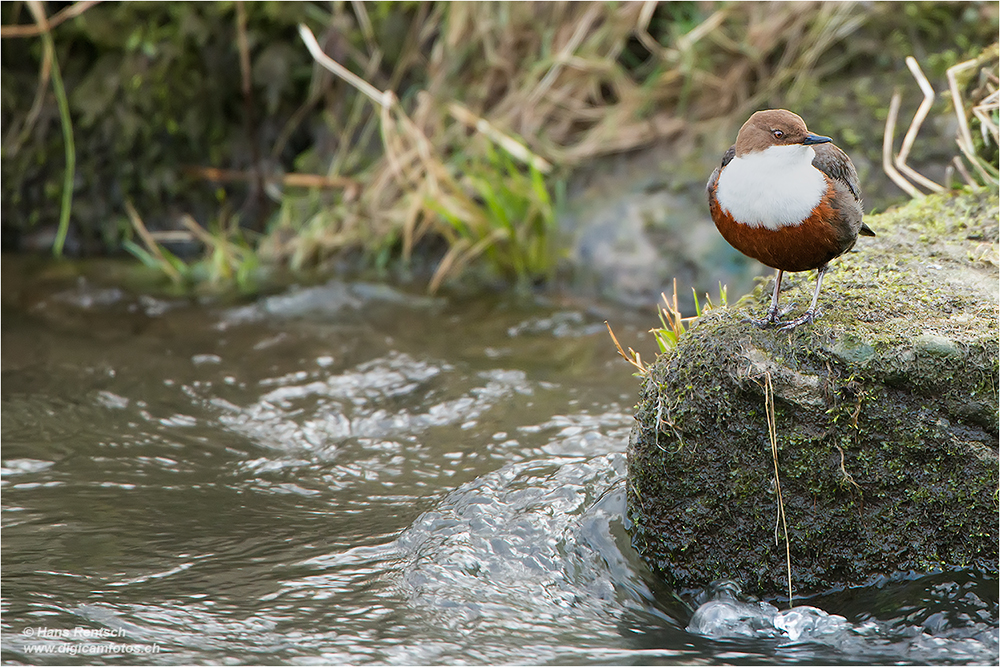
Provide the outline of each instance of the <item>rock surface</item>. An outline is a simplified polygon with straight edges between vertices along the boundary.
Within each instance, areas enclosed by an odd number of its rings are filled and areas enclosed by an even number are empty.
[[[628,153],[604,156],[576,169],[568,185],[567,204],[559,218],[560,242],[566,251],[561,274],[573,294],[604,299],[645,310],[660,301],[662,292],[671,293],[673,280],[696,289],[700,293],[717,291],[719,283],[728,285],[731,293],[744,294],[753,289],[755,279],[767,269],[730,246],[717,231],[707,209],[705,183],[734,139],[740,122],[722,123],[712,133],[706,129],[701,143],[695,143],[691,132]],[[689,291],[679,295],[681,305],[689,311],[695,306]]]
[[[765,596],[787,596],[786,549],[782,530],[776,526],[775,470],[765,406],[767,377],[772,388],[780,486],[789,534],[792,584],[795,596],[869,582],[892,574],[965,567],[996,574],[998,554],[998,342],[997,193],[984,192],[932,197],[866,220],[879,237],[861,239],[853,252],[835,261],[823,284],[820,320],[789,332],[760,329],[745,321],[764,314],[773,284],[770,280],[737,304],[707,313],[645,376],[628,452],[628,511],[634,542],[644,557],[678,590],[704,587],[719,579],[736,579],[746,592]],[[781,304],[795,306],[791,318],[807,307],[816,275],[787,274]]]

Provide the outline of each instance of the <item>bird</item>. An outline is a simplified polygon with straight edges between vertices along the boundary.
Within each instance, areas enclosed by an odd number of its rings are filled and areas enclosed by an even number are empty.
[[[859,235],[875,237],[875,232],[864,223],[860,185],[856,169],[848,156],[827,137],[811,133],[800,116],[786,109],[771,109],[754,112],[739,130],[735,144],[726,151],[720,164],[711,175],[706,187],[711,217],[724,239],[741,253],[777,270],[770,308],[763,320],[753,320],[758,326],[789,330],[815,320],[818,316],[817,302],[828,263],[853,248]],[[817,269],[816,287],[809,309],[799,318],[782,322],[779,299],[783,273]]]

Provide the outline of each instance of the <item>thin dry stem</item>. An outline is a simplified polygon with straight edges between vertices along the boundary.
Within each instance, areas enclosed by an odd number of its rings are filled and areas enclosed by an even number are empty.
[[[311,30],[303,24],[299,24],[300,35],[315,61],[351,85],[364,94],[373,102],[383,107],[387,107],[393,105],[394,97],[390,91],[380,91],[369,83],[348,70],[339,63],[324,53]]]
[[[958,121],[960,145],[964,143],[972,152],[973,144],[965,112],[962,96],[959,90],[956,77],[959,72],[970,68],[976,65],[977,61],[973,59],[955,65],[949,68],[946,72],[953,103]]]
[[[196,238],[209,247],[213,247],[217,244],[217,240],[200,225],[188,214],[181,215],[181,222],[189,231]]]
[[[34,37],[50,31],[66,20],[77,17],[98,3],[102,0],[81,0],[61,10],[43,22],[38,22],[34,25],[14,25],[0,26],[0,38]]]
[[[16,142],[5,150],[12,156],[17,153],[21,146],[30,134],[40,114],[46,91],[48,87],[52,71],[53,53],[51,49],[43,48],[43,55],[40,70],[38,84],[33,102],[22,129],[18,133]],[[43,12],[40,17],[45,20]],[[13,130],[8,136],[14,132]]]
[[[605,321],[606,326],[620,356],[644,374],[648,372],[648,368],[642,362],[640,354],[636,352],[629,346],[629,354],[626,354],[610,326],[609,321]]]
[[[859,495],[863,495],[862,490],[853,477],[846,469],[846,458],[845,453],[839,444],[834,443],[840,455],[840,468],[844,479],[858,491]]]
[[[525,145],[498,129],[486,120],[470,111],[462,105],[453,101],[448,107],[449,114],[456,119],[483,134],[502,147],[513,157],[525,164],[530,165],[542,173],[549,173],[553,169],[550,162],[530,151]]]
[[[125,208],[130,221],[149,251],[159,262],[163,271],[175,282],[181,282],[182,277],[178,270],[165,258],[158,244],[144,224],[141,218],[130,201],[125,200]]]
[[[969,128],[963,99],[958,87],[957,78],[958,73],[977,65],[977,60],[973,59],[953,66],[946,71],[950,91],[959,125],[959,135],[957,139],[957,144],[964,155],[984,180],[984,182],[996,182],[983,167],[975,155],[975,149]]]
[[[886,122],[883,140],[882,167],[884,171],[896,184],[913,198],[918,198],[922,196],[921,192],[900,174],[893,164],[892,156],[895,127],[901,101],[901,94],[896,90],[892,96]]]
[[[964,163],[959,156],[955,155],[952,160],[953,164],[957,170],[962,176],[966,182],[971,187],[975,187],[976,183],[969,172]]]
[[[776,424],[773,389],[770,372],[765,370],[765,406],[768,430],[774,467],[774,477],[777,501],[777,513],[774,531],[776,547],[779,543],[779,522],[783,530],[786,552],[786,561],[789,604],[789,608],[793,608],[792,592],[792,576],[790,552],[790,543],[779,475],[778,454],[776,431]]]
[[[1000,106],[997,101],[997,92],[994,92],[981,103],[972,109],[973,114],[978,118],[985,132],[989,132],[992,137],[995,144],[1000,144],[1000,128],[993,120],[990,112],[997,110]]]
[[[920,128],[934,102],[935,92],[925,76],[915,58],[909,55],[906,59],[907,65],[924,94],[924,98],[919,107],[904,138],[900,151],[894,160],[895,166],[912,179],[932,191],[943,191],[944,187],[917,172],[905,163]]]

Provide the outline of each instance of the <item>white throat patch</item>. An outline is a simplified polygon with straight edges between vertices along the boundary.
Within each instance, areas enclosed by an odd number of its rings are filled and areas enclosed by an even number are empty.
[[[734,159],[723,169],[718,181],[716,194],[719,204],[739,222],[754,227],[763,227],[774,230],[787,226],[796,226],[808,217],[828,188],[824,175],[811,164],[816,152],[809,146],[801,145],[775,146]]]

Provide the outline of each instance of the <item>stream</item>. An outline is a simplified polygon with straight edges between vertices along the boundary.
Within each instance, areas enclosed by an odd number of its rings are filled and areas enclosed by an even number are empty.
[[[16,258],[5,257],[2,340],[2,659],[5,664],[649,664],[900,663],[995,664],[998,660],[998,583],[971,571],[903,576],[799,601],[793,611],[743,597],[734,582],[720,582],[693,600],[675,596],[634,552],[623,517],[627,446],[639,381],[614,349],[603,322],[609,319],[619,339],[652,361],[655,315],[553,297],[448,299],[368,283],[333,281],[230,305],[139,295],[74,277],[34,284],[7,278],[19,272]]]

